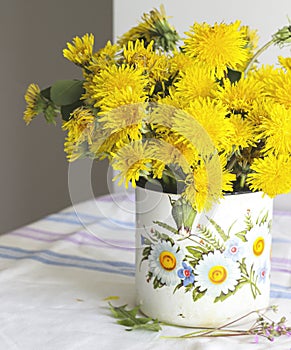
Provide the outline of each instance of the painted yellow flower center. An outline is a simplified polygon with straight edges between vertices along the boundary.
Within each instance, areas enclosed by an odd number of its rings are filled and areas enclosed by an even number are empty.
[[[254,241],[253,246],[253,252],[255,256],[259,256],[263,253],[265,245],[265,242],[263,237],[259,237]]]
[[[214,266],[209,270],[208,275],[208,276],[210,280],[213,284],[220,284],[224,282],[226,280],[227,276],[227,271],[224,266],[216,265],[218,266]]]
[[[170,271],[174,270],[176,266],[176,258],[174,254],[168,251],[164,251],[160,254],[159,259],[161,265],[165,270]]]

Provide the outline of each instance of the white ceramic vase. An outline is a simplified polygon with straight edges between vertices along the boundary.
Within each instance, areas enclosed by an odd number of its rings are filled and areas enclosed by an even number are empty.
[[[268,306],[270,290],[270,267],[272,210],[273,200],[259,192],[231,195],[226,196],[207,213],[197,213],[178,195],[171,195],[140,188],[136,188],[136,281],[137,303],[145,315],[172,324],[197,327],[219,326],[236,317],[251,311]]]

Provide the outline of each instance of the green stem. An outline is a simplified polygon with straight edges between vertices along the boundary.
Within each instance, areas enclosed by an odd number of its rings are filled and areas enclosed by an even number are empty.
[[[244,282],[247,283],[249,283],[251,288],[251,292],[252,292],[254,298],[256,298],[257,295],[261,295],[261,291],[260,290],[257,286],[252,280],[251,277],[245,274],[245,275],[241,276],[244,278]]]
[[[215,332],[220,331],[224,328],[228,327],[233,324],[238,322],[247,317],[255,313],[258,313],[258,311],[252,311],[248,313],[228,323],[216,328],[205,328],[200,331],[192,332],[179,337],[180,338],[185,338],[198,336],[198,332],[200,335],[201,336],[210,336]],[[205,331],[206,329],[206,333]]]
[[[223,337],[228,336],[226,337],[237,336],[242,336],[251,335],[252,333],[248,331],[238,332],[233,331],[235,332],[230,331],[233,333],[224,332],[211,334],[207,334],[197,335],[197,337]]]
[[[202,238],[202,237],[196,234],[192,233],[191,235],[186,237],[186,239],[188,239],[192,241],[197,244],[203,248],[205,248],[205,246],[201,243],[190,237],[193,236],[194,236],[201,240],[205,241],[208,244],[214,248],[215,248],[211,242],[207,239],[206,238]]]
[[[246,174],[242,173],[241,175],[240,182],[240,188],[243,189],[245,185],[246,179]]]
[[[276,40],[272,39],[271,40],[261,47],[254,55],[247,65],[247,66],[244,72],[246,77],[249,70],[252,66],[253,64],[261,54],[265,51],[276,42],[274,41]]]

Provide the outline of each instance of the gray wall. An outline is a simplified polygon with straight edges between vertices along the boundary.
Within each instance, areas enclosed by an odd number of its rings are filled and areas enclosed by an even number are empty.
[[[62,50],[75,35],[81,36],[87,32],[94,32],[96,48],[103,46],[112,36],[112,0],[52,0],[48,1],[40,0],[1,0],[0,25],[0,40],[1,44],[0,67],[1,71],[0,88],[1,107],[0,148],[1,159],[0,172],[0,233],[16,228],[48,214],[59,210],[71,204],[70,191],[68,187],[68,166],[63,149],[64,134],[60,128],[60,124],[56,127],[47,125],[43,119],[35,119],[30,126],[26,127],[22,119],[22,115],[25,105],[23,96],[29,83],[36,82],[43,88],[58,79],[80,78],[80,71],[71,63],[62,57]],[[103,162],[94,167],[93,175],[94,191],[95,195],[107,193],[107,164]],[[82,201],[92,195],[78,185],[78,179],[82,177],[82,162],[78,169],[74,167],[74,201]]]

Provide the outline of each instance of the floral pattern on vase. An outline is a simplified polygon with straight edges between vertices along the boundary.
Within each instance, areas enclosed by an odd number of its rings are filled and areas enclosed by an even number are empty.
[[[191,292],[194,302],[203,297],[206,293],[212,297],[214,302],[222,301],[231,296],[239,289],[246,285],[249,286],[254,299],[260,294],[260,284],[264,282],[269,271],[270,257],[267,252],[270,250],[271,242],[270,228],[272,223],[268,211],[264,211],[257,217],[253,217],[249,209],[244,215],[245,228],[239,232],[235,232],[232,224],[226,232],[212,219],[207,216],[208,224],[192,228],[174,219],[178,227],[173,227],[163,222],[152,222],[160,228],[152,228],[149,233],[143,234],[142,239],[144,245],[142,262],[148,259],[149,269],[147,276],[147,281],[153,284],[153,288],[162,288],[166,286],[173,286],[173,294],[177,289],[184,288],[186,292]],[[175,216],[175,207],[181,204],[182,198],[175,201],[171,200],[173,218]],[[190,204],[184,203],[187,207],[187,212],[193,211],[190,216],[195,217],[197,213],[191,208]],[[187,242],[183,247],[178,242]]]

